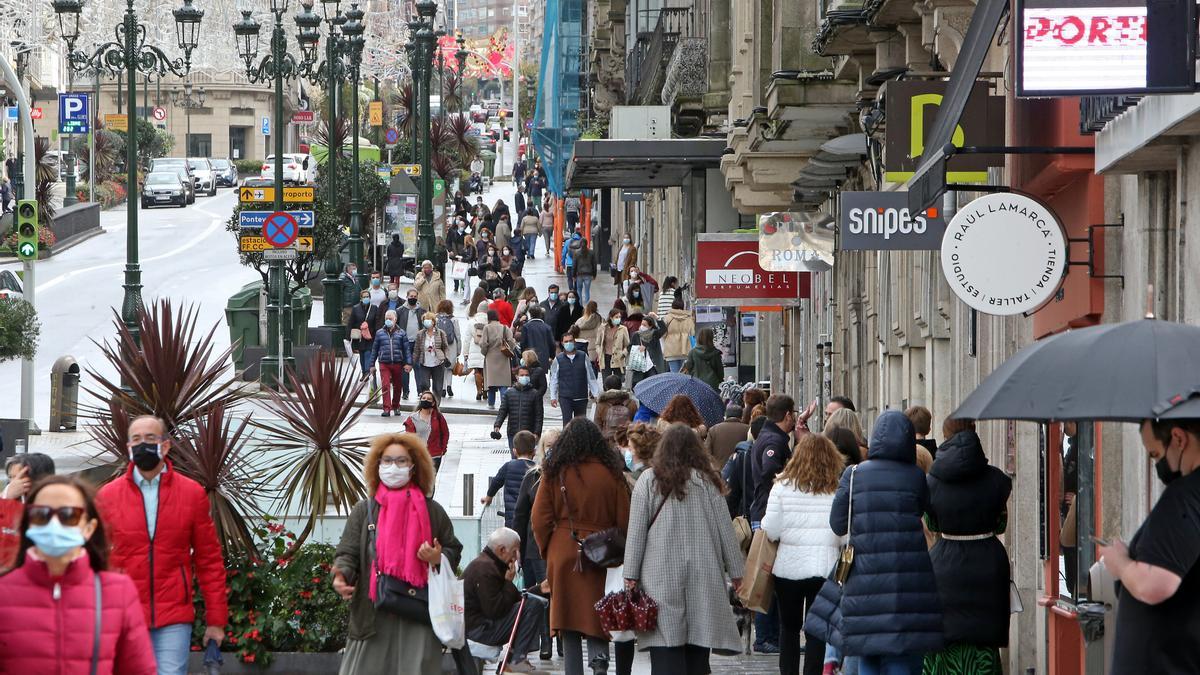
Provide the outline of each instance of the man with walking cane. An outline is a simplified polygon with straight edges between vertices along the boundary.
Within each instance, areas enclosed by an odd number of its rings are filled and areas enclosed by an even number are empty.
[[[469,640],[486,645],[495,646],[507,644],[507,654],[501,661],[500,672],[530,673],[534,671],[526,655],[539,649],[545,615],[546,599],[519,591],[514,584],[520,552],[520,536],[508,527],[501,527],[490,535],[486,548],[468,565],[463,574],[466,633]]]

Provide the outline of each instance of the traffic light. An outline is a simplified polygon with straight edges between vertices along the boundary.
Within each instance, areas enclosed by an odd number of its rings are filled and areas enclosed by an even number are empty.
[[[38,253],[39,230],[37,200],[18,200],[16,207],[17,253],[19,259],[23,261],[36,260]]]

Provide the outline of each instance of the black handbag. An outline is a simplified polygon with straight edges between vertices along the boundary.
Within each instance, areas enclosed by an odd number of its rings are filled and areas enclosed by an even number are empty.
[[[375,565],[376,555],[376,535],[377,525],[374,498],[368,497],[368,530],[369,534],[368,551],[373,573],[376,577],[376,597],[373,604],[377,611],[383,611],[422,624],[431,625],[428,604],[428,587],[417,588],[399,578],[382,573]]]
[[[623,564],[625,547],[625,536],[615,527],[599,531],[589,535],[581,540],[576,531],[564,481],[560,474],[559,479],[560,487],[567,513],[573,539],[576,543],[578,548],[575,571],[583,571],[583,560],[598,568],[614,568]]]

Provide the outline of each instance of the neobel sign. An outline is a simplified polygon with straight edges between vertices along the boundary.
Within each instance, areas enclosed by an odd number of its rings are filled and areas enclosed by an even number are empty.
[[[711,306],[795,306],[801,299],[810,297],[810,278],[808,273],[767,271],[759,265],[758,234],[700,234],[696,243],[695,296],[697,304]]]
[[[1195,83],[1196,4],[1188,1],[1134,0],[1020,0],[1016,5],[1021,29],[1016,48],[1017,95],[1021,96],[1088,95],[1194,91]]]
[[[937,206],[918,213],[911,212],[908,205],[908,193],[903,191],[881,192],[861,192],[843,191],[841,195],[839,234],[839,250],[936,250],[940,248],[946,225]]]

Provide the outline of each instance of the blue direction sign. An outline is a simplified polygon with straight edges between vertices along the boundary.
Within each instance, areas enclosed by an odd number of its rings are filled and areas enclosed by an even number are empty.
[[[89,98],[87,93],[60,93],[59,98],[59,134],[81,134],[88,133],[90,128]]]
[[[271,132],[271,118],[268,116],[263,116],[261,119],[261,133],[266,136],[269,136]]]
[[[239,222],[240,228],[245,229],[261,230],[269,218],[277,211],[241,211],[239,215]],[[311,210],[301,210],[297,211],[286,211],[277,213],[287,213],[292,217],[301,230],[308,230],[315,226],[315,212]]]

